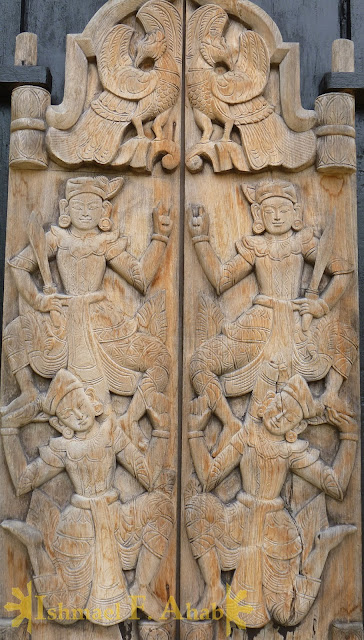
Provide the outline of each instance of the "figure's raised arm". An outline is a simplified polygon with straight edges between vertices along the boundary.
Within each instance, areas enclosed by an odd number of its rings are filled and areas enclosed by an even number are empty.
[[[340,438],[340,445],[334,460],[331,466],[327,465],[320,459],[307,467],[299,469],[292,469],[295,473],[323,491],[332,498],[339,500],[343,500],[346,491],[351,477],[355,461],[358,439],[358,425],[350,416],[346,416],[332,409],[328,409],[328,414],[329,422],[338,429]]]
[[[252,266],[238,253],[230,260],[223,264],[210,244],[209,227],[209,216],[203,206],[197,205],[191,205],[188,210],[189,220],[189,228],[193,243],[200,263],[209,281],[219,295],[247,276],[252,270]]]
[[[55,293],[48,295],[38,289],[31,274],[39,268],[37,257],[31,245],[28,245],[18,254],[9,260],[9,264],[19,293],[33,309],[43,312],[56,311],[61,312],[63,304],[67,304],[68,297],[61,294]],[[52,230],[45,233],[45,251],[44,260],[54,258],[57,252],[57,238]],[[39,232],[44,233],[42,227]]]
[[[56,466],[49,464],[40,456],[28,464],[19,436],[19,429],[14,427],[1,429],[3,443],[5,455],[9,471],[17,496],[25,494],[40,486],[60,473],[64,468],[60,461]],[[46,446],[42,449],[46,450]]]
[[[113,258],[109,259],[109,265],[120,275],[135,288],[144,295],[153,280],[160,266],[169,238],[173,224],[170,211],[163,208],[160,202],[153,210],[153,234],[149,245],[140,260],[125,250]]]

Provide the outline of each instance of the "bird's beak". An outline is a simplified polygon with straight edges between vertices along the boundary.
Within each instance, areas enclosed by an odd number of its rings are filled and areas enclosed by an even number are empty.
[[[138,51],[138,52],[135,59],[135,66],[137,66],[137,67],[143,62],[144,56],[144,52],[140,51]]]

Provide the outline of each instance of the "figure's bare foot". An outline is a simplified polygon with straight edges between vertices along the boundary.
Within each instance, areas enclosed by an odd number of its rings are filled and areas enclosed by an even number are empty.
[[[4,520],[1,524],[2,528],[11,533],[23,543],[27,548],[33,546],[33,547],[42,545],[42,536],[40,531],[35,527],[24,522],[16,520]]]
[[[6,406],[0,407],[0,416],[4,416],[8,414],[16,411],[33,402],[38,397],[38,392],[36,388],[30,388],[22,392],[20,396],[15,399]]]
[[[197,605],[197,609],[202,610],[207,608],[210,612],[213,607],[219,607],[223,602],[226,596],[226,590],[222,582],[218,582],[217,584],[213,585],[206,585],[204,592],[202,596]]]
[[[347,535],[351,535],[357,531],[357,527],[353,525],[337,525],[323,530],[318,532],[315,537],[315,548],[321,548],[327,554],[333,549],[340,544]]]
[[[190,413],[188,419],[189,427],[189,431],[199,431],[204,430],[211,416],[211,408],[210,410],[208,399],[206,395],[202,395],[194,399],[190,403]]]
[[[154,620],[160,620],[165,608],[155,594],[151,590],[148,586],[142,586],[136,580],[130,589],[130,595],[138,598],[138,606],[143,609],[144,612]]]
[[[211,455],[215,458],[230,442],[233,436],[241,429],[242,425],[241,421],[237,418],[233,417],[229,423],[225,425],[215,446],[212,450]]]

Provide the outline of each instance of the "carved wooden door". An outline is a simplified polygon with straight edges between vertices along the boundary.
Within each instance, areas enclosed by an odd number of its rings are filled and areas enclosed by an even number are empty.
[[[358,317],[354,56],[349,20],[362,10],[354,3],[310,2],[310,16],[283,2],[263,1],[95,0],[77,13],[78,30],[65,24],[72,11],[67,3],[42,7],[34,0],[16,4],[22,23],[17,42],[12,84],[4,304],[1,421],[2,451],[1,473],[2,607],[0,637],[48,640],[221,640],[226,637],[236,640],[351,640],[362,637],[361,592]],[[64,76],[53,68],[54,91],[51,98],[48,72],[40,63],[52,64],[52,52],[41,50],[42,31],[58,19],[67,38]],[[320,94],[306,62],[302,85],[307,109],[301,103],[299,44],[304,55],[312,55],[318,79],[331,68],[319,51],[332,48],[332,67]],[[57,53],[65,47],[49,29]],[[39,67],[35,34],[39,33]]]

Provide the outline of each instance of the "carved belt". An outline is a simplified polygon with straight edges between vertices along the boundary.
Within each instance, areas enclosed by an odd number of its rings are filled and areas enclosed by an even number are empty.
[[[99,496],[91,497],[87,497],[74,493],[71,498],[71,503],[73,507],[91,510],[91,502],[94,503],[100,501],[105,501],[108,505],[113,503],[119,499],[119,495],[115,488]]]
[[[239,491],[236,497],[238,501],[245,505],[247,507],[253,509],[259,508],[268,513],[269,512],[278,511],[284,508],[284,500],[280,497],[269,500],[255,497],[250,494],[246,493],[242,491]]]

